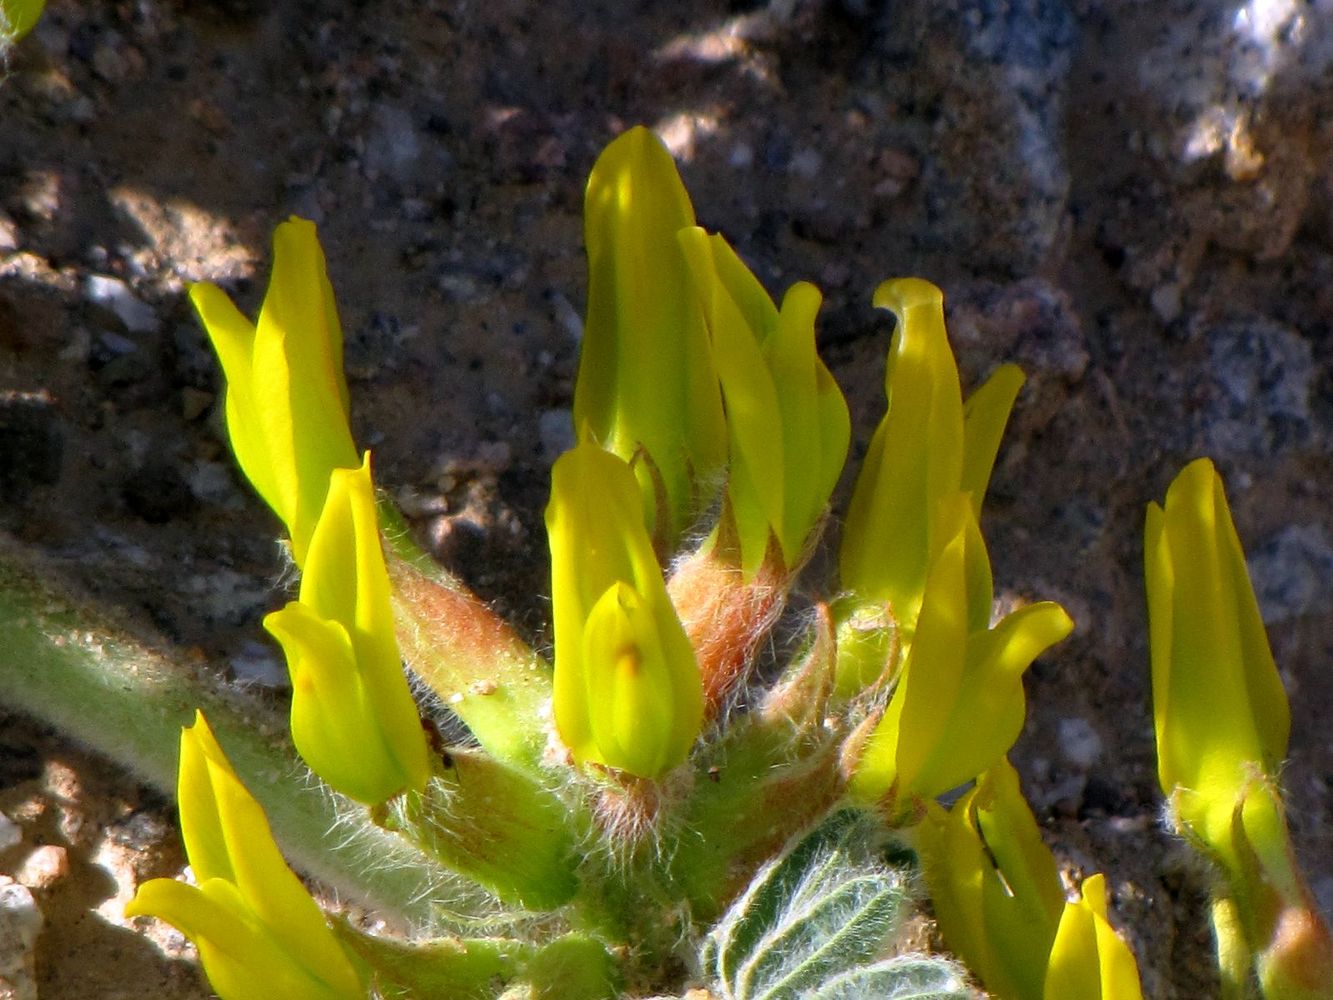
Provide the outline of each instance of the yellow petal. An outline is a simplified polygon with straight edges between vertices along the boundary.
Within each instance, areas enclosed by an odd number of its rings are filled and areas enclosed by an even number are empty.
[[[765,345],[766,360],[778,392],[784,452],[785,514],[779,535],[788,566],[795,565],[826,505],[842,471],[850,441],[850,416],[841,390],[816,352],[815,319],[823,299],[816,286],[800,281],[789,288],[783,299],[777,326]]]
[[[268,444],[275,485],[299,565],[303,563],[305,549],[321,511],[331,469],[358,465],[348,419],[347,391],[342,370],[342,334],[313,223],[293,218],[275,231],[273,273],[257,325],[254,356],[254,390],[260,409],[256,417]]]
[[[760,340],[767,335],[767,328],[752,329],[747,312],[776,326],[777,310],[725,241],[696,227],[685,230],[679,235],[711,337],[713,360],[725,407],[729,450],[727,491],[741,546],[742,568],[750,575],[762,562],[772,534],[782,528],[784,511],[784,446],[777,388],[766,363]],[[739,302],[720,275],[729,271]]]
[[[866,746],[852,782],[853,792],[863,798],[877,798],[893,787],[904,802],[935,797],[967,781],[998,762],[1011,747],[1022,727],[1026,707],[1021,675],[1038,655],[1072,630],[1073,623],[1059,606],[1048,602],[1032,605],[1006,617],[992,630],[985,627],[991,596],[988,558],[967,494],[955,494],[943,515],[952,526],[952,536],[930,566],[915,635],[890,702]]]
[[[274,267],[257,326],[249,324],[216,286],[203,284],[192,287],[190,296],[217,351],[227,380],[226,407],[228,430],[239,463],[259,493],[286,525],[297,565],[303,565],[309,540],[322,507],[331,469],[358,465],[348,422],[347,392],[342,367],[342,335],[322,254],[313,223],[294,218],[276,228],[274,239]]]
[[[644,777],[656,777],[683,762],[698,731],[703,708],[701,691],[688,685],[677,685],[672,658],[691,654],[682,629],[676,624],[676,635],[660,635],[653,617],[637,593],[622,582],[610,587],[592,609],[585,626],[583,656],[592,739],[584,757]]]
[[[1003,433],[1015,400],[1025,380],[1025,374],[1014,364],[1005,364],[998,367],[987,380],[969,396],[964,405],[964,436],[961,490],[971,495],[974,513],[979,519],[982,505]]]
[[[255,397],[252,374],[255,328],[237,309],[221,289],[209,283],[197,283],[190,287],[190,298],[218,355],[225,379],[225,411],[229,437],[237,462],[260,496],[281,516],[280,499],[269,456],[268,445],[256,416],[261,408]]]
[[[318,955],[319,947],[289,952],[273,930],[258,920],[232,884],[215,879],[198,888],[164,878],[145,882],[125,910],[126,917],[151,915],[172,924],[196,944],[209,982],[222,1000],[267,1000],[277,996],[294,1000],[363,1000],[366,991],[345,953]],[[332,936],[325,926],[320,932],[332,942]]]
[[[14,42],[25,36],[35,25],[45,5],[45,0],[0,0],[0,42],[7,43]]]
[[[933,907],[949,948],[961,956],[993,995],[1003,1000],[1041,1000],[1046,964],[1063,908],[1063,894],[1054,859],[1044,845],[1032,814],[1022,797],[1016,771],[1003,759],[946,813],[933,803],[915,835]]]

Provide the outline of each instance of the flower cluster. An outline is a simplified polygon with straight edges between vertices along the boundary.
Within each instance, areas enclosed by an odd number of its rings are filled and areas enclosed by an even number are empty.
[[[1004,428],[1024,377],[1004,364],[966,398],[947,336],[942,292],[919,277],[884,281],[873,301],[897,317],[885,378],[887,404],[845,514],[835,596],[788,620],[801,634],[788,661],[761,652],[822,532],[850,444],[848,406],[815,347],[819,290],[799,281],[776,303],[724,238],[701,229],[668,151],[646,128],[613,140],[594,167],[587,190],[588,316],[573,409],[578,443],[554,463],[546,521],[551,554],[552,664],[411,544],[353,442],[337,312],[313,225],[295,219],[278,228],[271,287],[253,326],[213,285],[190,293],[227,375],[227,428],[240,468],[286,527],[300,594],[264,622],[285,651],[292,680],[291,740],[314,773],[380,825],[458,873],[491,901],[487,927],[528,928],[530,937],[447,937],[408,947],[327,923],[281,859],[257,804],[244,791],[202,718],[181,737],[180,816],[198,887],[160,880],[145,884],[129,911],[168,918],[194,939],[221,996],[539,996],[581,1000],[700,984],[727,998],[840,997],[859,984],[885,996],[966,997],[960,971],[945,958],[881,956],[909,893],[878,847],[892,828],[917,851],[945,940],[998,998],[1142,1000],[1133,954],[1111,927],[1105,878],[1090,875],[1070,902],[1007,756],[1025,721],[1024,671],[1074,627],[1058,604],[1035,601],[993,621],[994,583],[979,516]],[[1222,865],[1230,887],[1219,903],[1272,998],[1325,995],[1291,986],[1331,949],[1290,862],[1274,775],[1286,747],[1287,710],[1212,467],[1195,463],[1149,514],[1147,556],[1161,780],[1181,829]],[[416,679],[450,715],[422,722],[403,669],[404,654]],[[682,940],[713,950],[689,965],[708,981],[686,982],[679,957]],[[484,917],[453,920],[463,936]],[[963,791],[947,811],[936,799]]]

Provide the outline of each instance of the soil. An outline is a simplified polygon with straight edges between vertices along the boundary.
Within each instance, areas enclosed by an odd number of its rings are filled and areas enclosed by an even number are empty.
[[[883,409],[882,370],[892,320],[869,305],[879,280],[916,273],[943,286],[965,385],[1012,359],[1029,374],[997,468],[984,523],[1001,601],[1055,598],[1077,619],[1077,633],[1028,672],[1028,725],[1012,755],[1047,837],[1072,879],[1105,871],[1117,922],[1135,948],[1150,998],[1214,996],[1204,875],[1158,821],[1141,572],[1143,511],[1188,459],[1209,453],[1223,473],[1294,710],[1284,782],[1298,856],[1326,911],[1333,903],[1333,585],[1333,335],[1333,14],[1327,3],[843,0],[657,4],[443,0],[126,0],[97,4],[52,0],[39,27],[9,54],[0,108],[0,526],[66,574],[68,586],[215,671],[218,684],[248,685],[265,711],[281,710],[286,678],[258,623],[286,598],[275,522],[234,471],[221,429],[218,369],[183,294],[190,281],[217,281],[253,314],[265,287],[272,227],[292,213],[318,221],[344,323],[355,434],[426,546],[536,641],[546,642],[544,510],[549,463],[566,444],[585,283],[580,224],[583,183],[600,148],[628,124],[651,124],[675,153],[703,225],[726,234],[774,294],[800,278],[822,287],[821,349],[852,404],[854,468]],[[46,922],[34,949],[42,998],[208,997],[180,935],[118,912],[139,880],[181,870],[171,802],[38,720],[0,713],[0,810],[18,829],[18,843],[0,847],[0,870],[31,889]]]

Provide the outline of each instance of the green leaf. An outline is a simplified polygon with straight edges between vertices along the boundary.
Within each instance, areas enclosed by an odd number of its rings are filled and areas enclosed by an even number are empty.
[[[901,956],[848,972],[829,980],[817,991],[808,995],[805,1000],[913,1000],[969,1000],[976,995],[968,986],[962,971],[952,964],[939,958],[923,958],[916,956]]]
[[[811,997],[952,996],[946,992],[922,992],[932,984],[961,985],[961,976],[949,962],[919,957],[869,965],[881,952],[906,913],[911,894],[904,874],[886,865],[881,858],[884,830],[874,814],[842,809],[789,846],[780,858],[763,868],[710,935],[704,946],[704,967],[718,979],[717,989],[726,1000],[804,1000]]]

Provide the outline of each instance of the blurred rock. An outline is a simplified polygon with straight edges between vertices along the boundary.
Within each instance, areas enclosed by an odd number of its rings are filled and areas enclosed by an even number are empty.
[[[1194,414],[1197,434],[1205,451],[1215,457],[1238,457],[1265,458],[1308,444],[1312,436],[1311,392],[1315,374],[1311,345],[1294,330],[1268,318],[1224,322],[1202,332],[1208,349],[1208,363],[1201,390],[1207,402]]]
[[[1253,549],[1247,561],[1264,622],[1270,625],[1305,615],[1325,613],[1333,604],[1333,590],[1329,587],[1333,578],[1333,540],[1321,524],[1288,526]]]
[[[1074,15],[1062,0],[953,0],[949,2],[886,6],[878,46],[888,72],[906,85],[908,100],[933,108],[929,154],[921,161],[922,241],[931,250],[952,249],[974,267],[1018,275],[1032,272],[1054,249],[1064,224],[1070,179],[1063,151],[1063,120],[1067,78],[1078,33]]]

